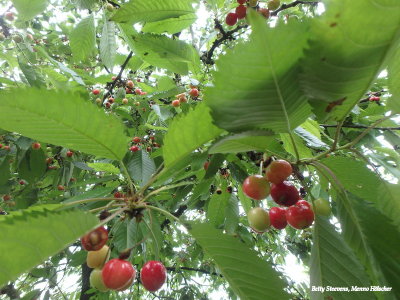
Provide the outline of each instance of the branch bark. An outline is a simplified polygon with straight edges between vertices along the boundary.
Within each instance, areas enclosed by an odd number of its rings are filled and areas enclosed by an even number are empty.
[[[90,283],[89,279],[91,271],[91,269],[87,266],[86,261],[85,263],[81,265],[82,269],[81,278],[82,278],[81,283],[82,281],[81,291],[80,300],[90,300],[90,297],[94,295],[93,293],[89,294],[87,292],[91,287],[90,288]]]

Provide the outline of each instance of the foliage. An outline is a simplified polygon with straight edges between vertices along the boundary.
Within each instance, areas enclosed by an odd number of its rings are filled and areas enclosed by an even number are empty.
[[[0,297],[14,299],[218,299],[400,299],[399,217],[400,113],[400,4],[398,0],[374,0],[283,1],[266,19],[256,9],[267,7],[269,1],[258,1],[256,8],[247,3],[247,16],[232,27],[222,21],[237,5],[236,1],[156,0],[107,1],[91,0],[66,1],[14,0],[8,4],[0,4],[0,234]],[[247,175],[264,173],[272,159],[283,159],[291,163],[293,172],[289,179],[311,205],[318,198],[327,199],[332,209],[331,217],[317,216],[311,228],[300,230],[288,227],[259,234],[250,229],[246,214],[252,207],[270,208],[276,205],[270,196],[260,201],[250,200],[243,191],[242,184]],[[90,269],[78,238],[101,224],[107,227],[112,259],[130,250],[128,259],[138,271],[148,260],[159,260],[167,267],[168,281],[161,290],[151,293],[145,290],[137,276],[132,286],[124,292],[110,291],[103,293],[89,286]],[[391,292],[353,291],[351,287],[390,286]],[[313,291],[316,286],[348,287],[350,291]],[[289,274],[309,273],[309,282]]]

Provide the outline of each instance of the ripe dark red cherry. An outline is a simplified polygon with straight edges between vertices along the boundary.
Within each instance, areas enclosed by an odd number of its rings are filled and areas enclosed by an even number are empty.
[[[138,146],[132,146],[131,148],[130,146],[130,151],[135,152],[139,151],[140,150]]]
[[[259,8],[258,11],[262,16],[264,16],[265,19],[268,19],[270,15],[270,13],[268,9],[264,8]]]
[[[204,170],[207,170],[209,166],[210,162],[208,161],[206,161],[203,166]]]
[[[246,0],[237,0],[237,2],[241,5],[245,4],[246,2]]]
[[[238,15],[235,13],[228,13],[226,17],[226,21],[225,19],[227,25],[232,26],[236,24],[238,19]]]
[[[238,19],[244,19],[246,16],[247,10],[246,6],[242,5],[238,5],[240,6],[236,7],[235,11],[237,15]]]
[[[308,202],[304,200],[301,199],[297,201],[296,205],[299,206],[303,206],[311,209],[311,204]]]
[[[166,280],[167,275],[167,271],[165,267],[161,262],[157,261],[147,261],[149,262],[145,263],[141,270],[140,275],[141,281],[146,290],[153,292],[159,290],[165,282]]]
[[[72,157],[74,153],[72,152],[74,151],[70,151],[70,150],[66,152],[66,156],[68,157]]]
[[[20,180],[19,183],[20,185],[24,185],[26,182],[24,180]]]
[[[262,208],[260,207],[256,207],[251,209],[247,212],[247,216],[249,224],[252,229],[258,233],[262,233],[266,231],[270,226],[270,222],[269,213]]]
[[[286,215],[286,211],[284,208],[276,207],[272,207],[269,211],[269,216],[271,225],[275,228],[281,230],[279,229],[284,229],[287,225]]]
[[[35,143],[32,143],[32,149],[37,150],[41,148],[41,144],[37,142],[33,142]]]
[[[113,198],[123,198],[124,197],[123,193],[122,193],[118,191],[116,192],[115,192],[113,196],[115,197]]]
[[[197,88],[193,88],[189,91],[189,95],[192,97],[198,97],[199,93],[199,92]]]
[[[270,186],[266,178],[260,175],[252,175],[247,177],[243,183],[242,188],[243,188],[243,192],[249,197],[256,200],[260,200],[264,199],[269,195],[270,191]]]
[[[266,176],[268,180],[272,183],[277,184],[282,182],[288,178],[291,174],[293,170],[291,164],[284,160],[276,160],[271,162],[266,171]]]
[[[105,264],[102,270],[102,278],[105,286],[110,289],[116,290],[125,289],[129,283],[132,283],[134,278],[135,278],[136,272],[131,263],[127,261],[120,259],[116,258],[109,261]]]
[[[283,182],[278,184],[272,184],[271,187],[271,196],[272,198],[277,204],[289,207],[289,206],[293,205],[298,201],[300,197],[297,188],[290,183],[286,181]]]
[[[141,142],[141,138],[139,137],[135,137],[131,140],[135,143],[140,143]]]
[[[286,210],[286,218],[288,223],[294,228],[299,229],[303,229],[308,227],[313,223],[314,219],[314,213],[312,209],[306,205],[295,203],[297,204],[290,207]]]
[[[82,237],[81,238],[82,247],[86,250],[89,251],[96,251],[101,249],[106,243],[108,239],[108,231],[103,227],[98,227],[98,228],[90,232]]]

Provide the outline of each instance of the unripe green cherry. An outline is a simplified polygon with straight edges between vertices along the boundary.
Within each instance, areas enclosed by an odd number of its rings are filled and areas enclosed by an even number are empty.
[[[89,281],[90,279],[90,286],[102,292],[105,292],[109,290],[104,284],[102,277],[102,270],[100,269],[95,269],[91,272],[90,276]]]
[[[249,210],[247,214],[249,224],[252,229],[259,233],[265,232],[270,226],[270,221],[269,214],[267,211],[260,207],[256,207]]]
[[[322,198],[318,198],[318,199],[314,201],[314,208],[317,215],[328,216],[331,214],[331,208],[329,203],[326,199]]]

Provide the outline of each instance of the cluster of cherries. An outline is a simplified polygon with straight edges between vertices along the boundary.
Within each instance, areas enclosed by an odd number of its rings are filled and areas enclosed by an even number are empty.
[[[248,6],[252,7],[257,9],[258,13],[259,13],[267,19],[268,19],[270,15],[270,11],[277,10],[280,6],[280,0],[270,0],[267,5],[268,5],[268,8],[264,8],[258,7],[258,0],[237,0],[237,1],[239,5],[235,8],[235,12],[231,12],[227,14],[225,21],[227,25],[232,26],[233,26],[239,21],[237,20],[244,19],[247,14],[247,10],[246,1]]]
[[[145,139],[143,137],[143,139],[139,137],[134,137],[132,140],[133,145],[128,149],[132,152],[136,152],[140,150],[140,145],[142,145],[144,146],[147,142],[148,146],[147,145],[146,150],[147,152],[151,152],[153,149],[154,148],[159,148],[160,146],[161,145],[156,142],[155,141],[155,137],[153,136],[149,136],[149,137]]]
[[[301,198],[299,192],[295,186],[286,180],[292,173],[292,166],[286,160],[275,160],[271,162],[266,171],[265,177],[260,175],[252,175],[247,177],[243,183],[243,192],[249,197],[255,200],[260,200],[264,199],[270,194],[272,198],[277,204],[288,208],[276,207],[272,207],[269,212],[260,207],[253,208],[248,211],[248,221],[253,230],[259,233],[265,232],[271,225],[277,229],[284,229],[288,223],[294,228],[299,229],[303,229],[308,227],[314,222],[314,212],[309,203]]]
[[[176,96],[177,99],[176,99],[171,102],[171,105],[174,107],[178,107],[182,104],[180,103],[185,103],[187,102],[187,98],[185,93],[182,93],[177,95]],[[196,87],[192,87],[188,93],[193,98],[197,98],[199,95],[199,91]]]
[[[90,283],[92,287],[102,292],[110,290],[122,291],[128,289],[132,284],[136,276],[136,271],[132,263],[126,260],[130,255],[124,252],[120,257],[109,260],[110,254],[110,250],[106,243],[108,239],[108,232],[103,226],[98,228],[82,237],[81,238],[82,247],[88,251],[87,258],[87,265],[93,269],[90,275]],[[167,273],[165,266],[160,261],[148,261],[143,266],[140,272],[140,280],[146,290],[153,292],[161,288],[166,281]]]

